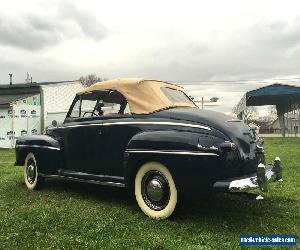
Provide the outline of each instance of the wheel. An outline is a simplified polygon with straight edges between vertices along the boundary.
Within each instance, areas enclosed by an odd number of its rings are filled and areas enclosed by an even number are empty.
[[[142,211],[147,215],[152,218],[159,219],[165,219],[172,215],[175,209],[177,202],[177,190],[174,181],[170,172],[165,166],[160,163],[156,162],[148,162],[142,166],[138,171],[135,178],[135,196],[138,204]]]
[[[29,153],[26,158],[25,160],[24,169],[24,173],[25,183],[28,189],[32,190],[41,188],[44,182],[44,178],[38,175],[37,166],[37,162],[35,157],[33,153]]]

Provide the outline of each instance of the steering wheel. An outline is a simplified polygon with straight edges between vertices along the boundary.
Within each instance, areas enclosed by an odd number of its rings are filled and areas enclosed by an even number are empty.
[[[86,111],[88,112],[84,112],[83,117],[85,117],[85,115],[90,113],[91,115],[91,117],[96,116],[98,115],[93,111]]]

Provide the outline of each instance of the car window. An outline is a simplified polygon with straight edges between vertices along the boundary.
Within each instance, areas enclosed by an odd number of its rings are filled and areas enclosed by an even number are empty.
[[[77,99],[77,100],[73,106],[73,108],[69,116],[72,118],[78,118],[80,115],[80,99]]]
[[[118,114],[121,105],[117,103],[104,103],[104,104],[103,108],[102,108],[104,112],[103,115],[116,114]]]
[[[103,108],[102,108],[104,112],[103,115],[118,114],[130,114],[130,111],[129,106],[126,102],[124,105],[126,105],[125,108],[122,105],[124,104],[114,103],[102,103],[104,104]],[[122,107],[124,111],[122,112],[120,112],[120,110],[122,111]]]
[[[171,102],[178,103],[185,103],[194,104],[187,95],[183,92],[179,90],[174,89],[166,87],[162,87],[161,89],[162,91]]]
[[[82,99],[81,102],[81,117],[89,117],[94,116],[95,110],[94,110],[97,103],[97,100]]]
[[[130,111],[129,106],[126,100],[119,92],[115,91],[110,91],[103,99],[103,115],[107,115],[120,114],[118,115],[125,114],[130,114]]]

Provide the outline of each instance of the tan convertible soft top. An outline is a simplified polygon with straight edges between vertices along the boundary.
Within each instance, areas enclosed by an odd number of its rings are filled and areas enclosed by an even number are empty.
[[[138,78],[122,78],[120,79],[110,80],[96,83],[86,88],[77,94],[93,93],[97,91],[114,90],[120,92],[126,99],[129,105],[131,113],[138,114],[145,114],[168,108],[177,107],[198,107],[187,97],[186,100],[177,102],[167,97],[163,90],[165,88],[176,90],[184,93],[184,89],[179,86],[165,82],[154,80],[146,80]]]

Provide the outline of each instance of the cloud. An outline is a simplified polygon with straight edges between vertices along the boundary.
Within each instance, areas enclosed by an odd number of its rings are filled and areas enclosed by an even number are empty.
[[[0,40],[0,44],[7,46],[14,47],[31,50],[36,50],[45,47],[57,44],[60,40],[59,33],[55,30],[53,30],[55,26],[51,26],[51,29],[45,29],[45,27],[39,27],[38,22],[42,24],[42,20],[37,17],[24,18],[23,21],[16,20],[12,19],[14,18],[6,17],[2,13],[0,16],[0,33],[1,35]],[[34,19],[37,25],[33,21]]]
[[[68,1],[63,1],[57,5],[53,12],[48,12],[44,9],[40,9],[40,13],[18,13],[18,15],[11,15],[5,14],[2,10],[0,13],[0,44],[7,46],[30,50],[38,50],[56,45],[69,39],[76,38],[91,38],[94,40],[99,41],[105,38],[108,34],[105,28],[97,19],[95,15],[86,11],[79,9],[75,5]]]
[[[214,32],[214,36],[210,37],[205,37],[200,34],[194,34],[192,38],[185,34],[185,30],[180,30],[181,34],[173,34],[172,39],[163,36],[159,37],[161,44],[156,47],[151,47],[147,46],[147,50],[140,49],[130,59],[132,63],[139,60],[136,58],[143,54],[143,58],[139,58],[140,62],[138,67],[144,67],[138,71],[150,75],[168,80],[223,80],[252,79],[261,79],[273,77],[277,75],[281,75],[298,74],[300,65],[300,47],[300,16],[291,21],[283,20],[269,20],[265,18],[261,18],[250,24],[238,26],[225,34],[220,31]]]
[[[64,1],[62,5],[60,7],[58,11],[59,17],[65,19],[74,21],[80,28],[83,34],[84,34],[88,37],[92,38],[95,40],[100,40],[104,38],[107,34],[107,30],[98,20],[95,14],[92,13],[92,12],[78,7],[69,1]]]
[[[0,13],[0,81],[5,84],[8,80],[8,73],[13,72],[15,82],[23,82],[27,71],[33,76],[34,81],[58,81],[78,78],[82,75],[93,73],[105,78],[130,77],[140,77],[172,81],[199,80],[192,85],[186,83],[189,92],[199,98],[203,96],[207,97],[216,96],[220,97],[221,109],[231,110],[230,106],[236,104],[245,91],[266,85],[273,82],[250,82],[245,81],[213,83],[204,81],[217,80],[264,79],[294,76],[299,76],[300,60],[300,14],[298,1],[271,5],[256,1],[243,4],[238,1],[230,1],[223,4],[216,1],[196,1],[188,3],[169,1],[159,2],[159,6],[153,2],[146,4],[136,0],[129,4],[124,1],[88,1],[54,0],[50,1],[34,0],[23,1],[11,0],[3,3]],[[216,4],[220,7],[215,9]]]

